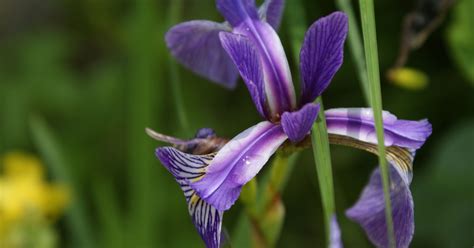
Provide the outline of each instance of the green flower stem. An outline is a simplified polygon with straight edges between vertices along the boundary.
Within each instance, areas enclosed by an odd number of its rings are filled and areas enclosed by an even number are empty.
[[[354,10],[350,0],[337,0],[336,3],[339,9],[346,13],[349,22],[348,41],[353,61],[357,69],[357,74],[362,91],[367,104],[371,103],[370,102],[370,90],[368,84],[366,64],[364,56],[364,51],[362,43],[362,40],[357,20],[356,19]]]
[[[318,119],[313,126],[312,133],[312,142],[313,150],[319,185],[321,193],[321,199],[323,206],[327,244],[329,245],[330,239],[330,229],[331,219],[335,212],[335,203],[332,171],[328,137],[322,102],[322,98],[318,98],[317,102],[321,103],[321,107]],[[288,7],[287,15],[292,15],[288,19],[291,28],[289,30],[292,43],[293,60],[295,68],[299,68],[299,55],[302,41],[304,40],[305,30],[308,28],[305,22],[304,9],[301,0],[296,0],[293,2]]]
[[[373,109],[378,143],[378,149],[379,161],[382,178],[385,202],[385,211],[389,244],[390,247],[395,247],[395,240],[391,206],[390,191],[390,181],[387,161],[386,160],[386,153],[384,143],[384,138],[382,114],[382,103],[379,68],[375,20],[373,0],[360,0],[360,6],[362,25],[366,62],[367,69],[370,88],[370,101]]]
[[[320,103],[320,111],[317,120],[313,126],[311,137],[313,153],[314,157],[320,190],[322,204],[323,206],[327,245],[329,247],[330,243],[331,229],[331,220],[335,213],[335,204],[333,180],[331,160],[329,142],[322,100],[320,97],[316,101]]]
[[[291,155],[284,153],[278,153],[270,165],[270,171],[265,175],[258,188],[256,179],[255,179],[246,184],[242,192],[240,200],[245,204],[246,213],[249,220],[249,225],[252,231],[250,233],[252,245],[258,247],[274,247],[279,238],[284,221],[285,214],[285,210],[281,196],[286,185],[292,170],[300,153],[295,153]],[[242,234],[238,234],[240,239]]]

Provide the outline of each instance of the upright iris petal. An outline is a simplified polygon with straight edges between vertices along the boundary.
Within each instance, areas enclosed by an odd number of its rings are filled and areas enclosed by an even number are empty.
[[[233,0],[217,0],[217,8],[226,19],[234,27],[233,32],[247,37],[253,45],[255,50],[257,51],[263,74],[265,95],[268,102],[268,107],[272,117],[278,119],[283,112],[293,110],[296,106],[296,99],[290,71],[287,59],[280,40],[277,34],[269,24],[260,20],[254,1],[248,0],[237,1]]]
[[[343,47],[348,31],[348,18],[343,12],[336,12],[323,18],[321,18],[316,22],[307,30],[300,54],[300,66],[302,81],[302,104],[314,101],[328,86],[335,74],[343,63]]]
[[[227,23],[220,23],[204,20],[194,20],[176,25],[169,30],[166,35],[166,42],[168,47],[175,58],[182,64],[189,69],[198,74],[229,89],[235,88],[238,76],[238,72],[226,53],[221,47],[218,34],[223,31],[231,32],[233,27]],[[278,28],[283,10],[284,0],[265,0],[261,7],[259,8],[258,13],[261,19],[267,22],[276,29]]]

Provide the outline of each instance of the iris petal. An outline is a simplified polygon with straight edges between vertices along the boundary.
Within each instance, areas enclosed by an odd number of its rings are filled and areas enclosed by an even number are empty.
[[[319,110],[319,104],[308,103],[304,107],[297,111],[293,112],[287,112],[283,113],[281,120],[281,124],[284,131],[288,136],[291,141],[296,143],[302,140],[309,132],[313,124],[317,117]]]
[[[258,12],[254,0],[217,0],[216,3],[217,8],[222,15],[234,28],[244,21],[249,18],[254,20],[258,20],[259,18]]]
[[[346,215],[351,219],[359,223],[362,227],[373,244],[377,247],[389,247],[385,217],[385,205],[383,189],[379,167],[371,175],[369,183],[364,189],[357,203],[352,207],[346,211]],[[411,178],[411,176],[401,176],[398,171],[391,165],[390,172],[390,194],[392,206],[392,214],[397,248],[408,247],[412,239],[414,231],[414,206],[412,196],[409,187],[409,183],[401,178]]]
[[[347,136],[366,142],[376,144],[377,140],[372,109],[368,108],[340,108],[338,109],[330,109],[325,111],[325,114],[329,133]],[[432,129],[431,124],[426,120],[417,121],[401,120],[387,111],[383,111],[383,117],[385,137],[385,146],[398,146],[413,149],[417,149],[422,146],[431,133]]]
[[[221,149],[208,167],[205,175],[194,180],[190,185],[204,200],[219,210],[223,211],[229,209],[239,197],[242,186],[256,176],[263,166],[277,149],[287,138],[280,125],[275,125],[267,121],[264,121],[246,130],[238,135],[230,141]]]
[[[207,167],[214,157],[214,154],[204,155],[193,155],[185,153],[171,147],[165,147],[156,149],[156,155],[170,173],[173,175],[183,191],[188,205],[188,210],[193,222],[201,237],[209,248],[219,248],[220,243],[223,212],[218,210],[211,205],[202,200],[189,185],[189,181],[204,175]]]
[[[307,31],[305,37],[300,54],[300,67],[302,79],[302,104],[314,101],[327,87],[335,74],[343,63],[343,47],[346,37],[348,29],[348,20],[346,15],[341,12],[336,12],[328,16],[322,18],[315,22]]]
[[[192,71],[217,83],[227,88],[235,88],[237,80],[238,73],[232,61],[221,46],[218,34],[222,31],[231,31],[229,25],[203,20],[198,20],[181,23],[171,28],[167,33],[165,38],[168,47],[173,55],[179,62]]]
[[[284,5],[285,1],[283,0],[265,0],[265,2],[260,6],[259,11],[260,18],[268,23],[276,30],[279,28],[284,8]]]
[[[334,215],[331,220],[330,227],[330,241],[329,248],[342,248],[343,246],[341,238],[341,233],[337,219],[335,215]]]
[[[264,108],[265,104],[265,96],[263,80],[263,74],[258,55],[256,49],[246,36],[224,32],[219,35],[224,48],[233,60],[239,71],[251,94],[252,99],[259,113],[265,118],[269,118],[269,115]]]

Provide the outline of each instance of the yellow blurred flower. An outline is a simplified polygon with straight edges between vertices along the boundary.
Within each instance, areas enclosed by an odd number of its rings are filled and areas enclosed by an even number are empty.
[[[404,67],[389,69],[387,76],[390,81],[396,85],[406,89],[413,90],[420,90],[426,88],[429,80],[427,75],[421,71],[412,68]]]
[[[64,185],[48,183],[45,178],[44,171],[41,161],[36,157],[32,155],[20,152],[12,152],[4,155],[1,160],[0,169],[4,170],[0,177],[0,240],[8,234],[9,230],[25,219],[32,213],[47,220],[53,219],[57,217],[63,212],[65,207],[69,200],[69,194],[67,189]]]

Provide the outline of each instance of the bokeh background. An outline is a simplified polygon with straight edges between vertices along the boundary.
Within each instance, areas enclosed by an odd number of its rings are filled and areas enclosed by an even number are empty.
[[[235,91],[229,91],[198,76],[178,65],[166,49],[164,34],[173,25],[186,20],[199,19],[223,20],[216,10],[214,0],[184,0],[179,3],[169,0],[1,0],[0,5],[0,155],[2,159],[0,181],[0,238],[5,246],[21,243],[25,247],[204,247],[189,218],[181,191],[172,178],[154,157],[154,148],[163,145],[150,139],[144,132],[145,126],[178,137],[192,137],[195,130],[202,127],[213,127],[220,136],[231,137],[260,120],[247,91],[241,82]],[[474,61],[474,22],[466,10],[474,11],[473,0],[459,0],[422,47],[412,53],[407,65],[424,73],[429,79],[427,86],[416,91],[389,82],[382,74],[383,108],[406,120],[428,118],[433,125],[433,134],[416,156],[412,188],[415,204],[416,229],[412,247],[471,247],[474,243],[474,97],[472,72]],[[324,238],[322,212],[312,152],[308,149],[299,156],[283,195],[287,215],[277,247],[324,247]],[[331,150],[334,175],[338,217],[342,230],[343,240],[347,247],[371,247],[361,228],[344,216],[344,211],[355,202],[377,161],[377,157],[356,150],[333,146]],[[375,1],[381,72],[388,70],[397,58],[403,16],[414,8],[412,0],[396,1]],[[349,49],[346,45],[345,62],[324,96],[325,108],[366,106]],[[302,9],[306,27],[293,27],[289,18],[296,15],[287,8],[279,33],[290,60],[294,61],[291,51],[294,40],[290,38],[293,28],[305,29],[319,17],[337,9],[333,0],[306,0]],[[224,224],[231,237],[243,208],[239,202],[226,216]],[[39,195],[42,200],[28,208],[14,205],[12,218],[7,211],[15,201],[33,202]],[[32,173],[34,183],[9,184],[14,176],[21,178]],[[296,80],[298,69],[290,62]],[[23,167],[15,171],[15,163]]]

